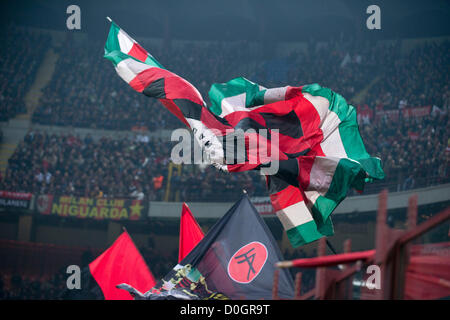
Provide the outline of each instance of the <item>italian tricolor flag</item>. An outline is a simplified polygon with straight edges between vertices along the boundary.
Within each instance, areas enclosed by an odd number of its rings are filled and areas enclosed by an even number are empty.
[[[183,78],[167,70],[149,53],[144,49],[122,29],[112,21],[108,37],[105,46],[105,53],[104,57],[112,62],[119,76],[135,90],[150,97],[157,98],[173,113],[184,123],[189,127],[190,126],[188,118],[195,118],[205,104],[201,95],[195,87]]]
[[[108,58],[108,54],[115,52],[119,52],[124,54],[148,65],[160,68],[164,67],[150,54],[144,49],[133,39],[123,30],[111,20],[108,18],[111,23],[109,34],[105,46],[105,57]]]
[[[299,246],[316,240],[324,236],[330,236],[334,233],[330,215],[347,194],[351,187],[362,192],[365,182],[385,178],[380,159],[372,157],[366,152],[358,127],[355,108],[347,103],[343,97],[329,89],[316,84],[294,87],[289,86],[268,89],[244,78],[237,78],[225,83],[212,85],[209,94],[212,105],[209,110],[231,121],[236,117],[245,113],[256,119],[257,114],[296,114],[279,125],[286,134],[280,134],[279,151],[288,156],[287,160],[280,159],[280,169],[277,175],[267,177],[268,186],[271,202],[293,246]],[[301,127],[301,136],[296,136],[295,126]]]

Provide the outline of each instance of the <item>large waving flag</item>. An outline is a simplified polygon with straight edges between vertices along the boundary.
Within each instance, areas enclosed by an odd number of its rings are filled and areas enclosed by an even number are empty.
[[[147,96],[159,99],[163,105],[177,117],[186,125],[192,129],[198,141],[202,146],[207,144],[209,148],[215,147],[215,156],[212,156],[212,160],[216,163],[222,162],[223,156],[222,146],[220,142],[216,137],[215,133],[208,129],[208,127],[226,129],[213,114],[209,112],[201,95],[193,85],[181,77],[167,70],[151,55],[147,52],[133,39],[129,35],[112,21],[108,37],[105,46],[105,52],[104,57],[112,62],[118,75],[136,91],[142,93]]]
[[[241,124],[234,119],[244,119],[248,114],[252,120],[267,128],[279,129],[279,151],[281,155],[278,174],[267,176],[267,184],[272,204],[293,246],[299,246],[333,234],[333,228],[330,215],[337,206],[346,196],[349,189],[353,188],[362,191],[365,182],[374,179],[381,179],[385,176],[381,166],[380,159],[371,157],[366,151],[358,127],[355,108],[347,103],[343,97],[329,89],[316,84],[299,87],[286,87],[267,89],[244,78],[237,78],[223,84],[214,84],[211,88],[209,94],[212,105],[210,110],[221,117],[237,126]],[[239,170],[248,164],[236,164]]]
[[[133,289],[132,285],[119,285],[124,289],[135,295],[136,299],[215,299],[219,300],[228,299],[272,299],[272,287],[275,268],[275,263],[283,259],[276,242],[267,226],[246,195],[244,195],[209,231],[191,252],[180,262],[153,288],[149,287],[147,292]],[[279,269],[279,298],[294,298],[294,285],[292,277],[287,269]]]
[[[350,187],[362,191],[365,182],[385,178],[380,159],[372,157],[367,153],[360,135],[356,118],[356,109],[347,103],[343,97],[329,89],[316,84],[297,87],[265,88],[244,78],[237,78],[225,83],[212,85],[209,95],[212,105],[208,108],[200,94],[189,82],[164,68],[149,54],[116,25],[112,23],[105,49],[105,57],[113,62],[119,75],[137,91],[158,99],[193,131],[197,140],[204,148],[212,165],[228,171],[264,170],[277,162],[280,168],[275,175],[267,175],[267,183],[272,203],[294,247],[334,234],[330,214],[345,197]],[[230,136],[244,143],[244,155],[237,156],[233,144],[224,143]],[[245,133],[238,136],[240,130]],[[264,136],[261,129],[265,130]]]
[[[180,223],[179,246],[179,253],[178,262],[182,261],[189,253],[203,238],[204,234],[186,203],[183,203],[181,216]]]

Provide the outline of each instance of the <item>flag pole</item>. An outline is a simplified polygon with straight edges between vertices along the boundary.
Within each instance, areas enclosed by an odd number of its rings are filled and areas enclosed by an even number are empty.
[[[105,18],[110,22],[112,22],[112,19],[108,16]]]
[[[326,239],[326,243],[328,247],[333,253],[333,254],[337,254],[337,253],[334,248],[328,240],[329,239]]]

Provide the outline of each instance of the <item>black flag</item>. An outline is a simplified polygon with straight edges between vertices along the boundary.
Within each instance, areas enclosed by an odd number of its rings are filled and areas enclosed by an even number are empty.
[[[275,263],[284,260],[276,242],[267,226],[246,195],[244,195],[209,231],[200,243],[153,288],[144,294],[132,292],[137,299],[266,299],[272,299],[273,276],[275,269]],[[278,297],[283,298],[294,298],[294,285],[292,277],[287,269],[280,269]],[[131,287],[125,285],[120,287],[133,292]]]

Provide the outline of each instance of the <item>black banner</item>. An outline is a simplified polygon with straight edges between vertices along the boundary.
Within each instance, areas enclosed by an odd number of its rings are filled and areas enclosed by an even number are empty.
[[[24,193],[4,191],[0,191],[0,207],[2,208],[13,209],[30,209],[32,197],[32,193]]]

